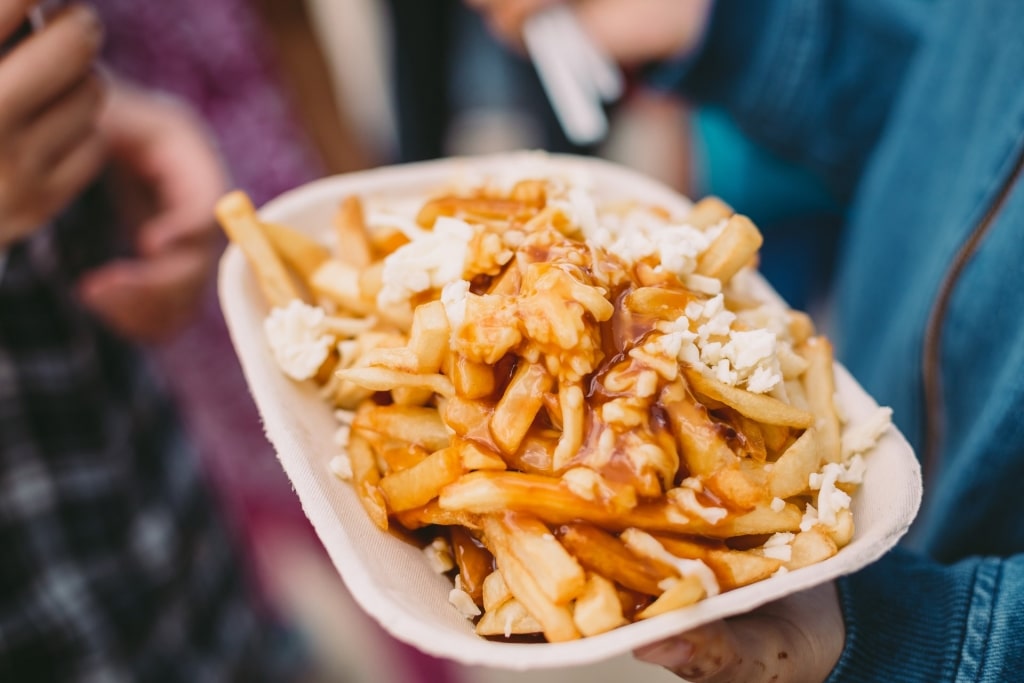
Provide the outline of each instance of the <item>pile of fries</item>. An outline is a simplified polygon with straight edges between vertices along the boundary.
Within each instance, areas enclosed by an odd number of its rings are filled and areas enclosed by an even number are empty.
[[[753,294],[750,283],[762,237],[750,221],[716,199],[702,200],[686,216],[634,202],[603,203],[562,179],[528,178],[507,186],[490,183],[424,200],[415,216],[371,212],[366,198],[351,196],[340,201],[333,248],[295,229],[262,221],[244,193],[230,193],[217,207],[226,234],[244,251],[271,311],[266,322],[268,342],[284,372],[297,381],[314,382],[341,420],[344,455],[331,460],[332,471],[352,484],[369,517],[383,530],[406,530],[422,541],[431,564],[454,579],[450,600],[487,637],[542,636],[551,643],[597,634],[831,557],[854,536],[850,498],[864,471],[862,456],[886,428],[887,412],[858,429],[847,429],[835,396],[831,345],[816,333],[808,317]]]

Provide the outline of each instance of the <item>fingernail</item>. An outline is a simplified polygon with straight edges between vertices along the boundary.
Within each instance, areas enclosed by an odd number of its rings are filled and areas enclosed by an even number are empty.
[[[677,638],[639,649],[634,653],[638,659],[668,668],[675,668],[687,664],[692,660],[695,648],[690,641],[682,638]]]

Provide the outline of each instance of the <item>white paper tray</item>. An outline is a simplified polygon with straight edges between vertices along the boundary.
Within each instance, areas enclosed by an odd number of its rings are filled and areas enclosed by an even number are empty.
[[[374,527],[350,486],[331,475],[326,465],[338,450],[331,440],[337,426],[330,409],[318,397],[314,387],[290,382],[276,366],[262,335],[262,320],[268,311],[241,251],[231,245],[220,263],[219,288],[221,303],[235,347],[268,435],[307,515],[354,599],[391,634],[427,653],[467,664],[519,670],[564,667],[604,660],[709,621],[744,612],[765,603],[852,572],[878,559],[903,536],[921,504],[920,467],[908,443],[893,427],[867,457],[868,471],[853,503],[857,531],[852,542],[827,561],[707,599],[694,606],[582,640],[555,644],[498,643],[480,638],[447,599],[452,583],[429,568],[420,550]],[[367,196],[425,195],[451,185],[453,180],[495,173],[530,174],[529,167],[541,173],[587,178],[606,198],[630,197],[684,210],[690,202],[658,182],[610,163],[590,158],[521,154],[447,160],[373,170],[324,179],[293,190],[267,204],[260,213],[267,220],[288,224],[329,242],[331,220],[341,197],[355,193]],[[837,388],[845,411],[854,423],[870,414],[876,405],[843,368],[837,366]]]

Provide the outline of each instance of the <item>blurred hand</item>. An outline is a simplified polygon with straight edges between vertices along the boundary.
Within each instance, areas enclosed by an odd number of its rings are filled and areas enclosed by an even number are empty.
[[[100,125],[109,147],[119,203],[126,211],[126,217],[135,227],[135,257],[113,261],[85,275],[79,284],[81,298],[86,305],[122,335],[141,343],[161,342],[185,325],[196,311],[213,272],[219,250],[219,235],[213,217],[214,204],[227,190],[227,175],[211,140],[197,118],[183,106],[167,98],[118,85],[113,88]]]
[[[828,677],[841,655],[845,638],[845,629],[834,583],[829,583],[767,605],[748,614],[713,623],[638,650],[634,653],[638,659],[662,666],[691,683],[820,683]]]
[[[98,174],[105,160],[104,143],[96,128],[104,97],[104,84],[93,70],[102,40],[102,28],[94,12],[84,6],[76,5],[60,13],[40,32],[30,36],[0,58],[0,248],[27,236],[55,216]],[[33,3],[28,0],[6,0],[0,3],[0,41],[9,38],[25,19],[28,9]]]
[[[574,9],[585,29],[613,58],[625,65],[635,65],[677,56],[696,48],[705,30],[713,0],[576,0]],[[497,36],[511,45],[520,45],[523,23],[533,13],[563,0],[466,0],[467,4],[479,10]]]

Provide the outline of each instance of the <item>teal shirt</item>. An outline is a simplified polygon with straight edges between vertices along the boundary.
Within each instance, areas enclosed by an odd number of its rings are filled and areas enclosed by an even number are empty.
[[[725,108],[746,133],[781,157],[812,170],[840,197],[848,209],[835,281],[837,342],[841,359],[879,402],[894,407],[896,422],[926,463],[925,505],[907,543],[866,570],[839,581],[848,641],[831,681],[982,681],[991,683],[1024,680],[1024,495],[1024,348],[1024,80],[1024,3],[1008,0],[922,2],[911,0],[762,0],[756,3],[719,0],[704,46],[684,65],[667,66],[657,77],[696,98]]]

